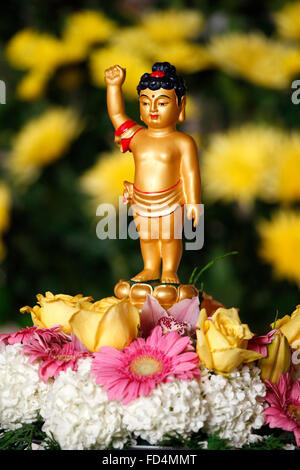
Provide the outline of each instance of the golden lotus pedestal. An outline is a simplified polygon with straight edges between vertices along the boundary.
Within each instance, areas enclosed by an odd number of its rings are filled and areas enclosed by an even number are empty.
[[[181,284],[171,284],[161,283],[155,280],[153,281],[141,282],[122,280],[122,279],[115,285],[114,292],[115,296],[120,299],[129,298],[130,302],[140,309],[146,300],[146,294],[149,294],[156,298],[164,309],[168,309],[180,301],[194,297],[199,295],[199,290],[193,285],[189,284],[185,285]]]

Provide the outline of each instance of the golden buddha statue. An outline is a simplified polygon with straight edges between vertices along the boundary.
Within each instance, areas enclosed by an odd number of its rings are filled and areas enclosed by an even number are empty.
[[[127,70],[116,64],[105,71],[105,80],[107,87],[107,104],[109,116],[115,129],[115,141],[122,152],[132,151],[135,164],[135,172],[134,183],[125,181],[123,201],[131,203],[135,222],[140,240],[140,245],[144,266],[142,271],[131,278],[131,284],[140,283],[147,285],[155,282],[165,285],[181,285],[177,273],[182,254],[182,230],[184,218],[184,205],[186,204],[187,218],[193,221],[194,228],[198,224],[201,210],[201,185],[197,147],[192,137],[177,130],[176,124],[185,120],[186,90],[184,82],[176,73],[176,68],[167,62],[153,64],[152,73],[145,73],[141,78],[137,89],[139,97],[140,118],[146,126],[139,125],[126,115],[122,92]],[[121,296],[126,295],[126,289],[121,288]]]

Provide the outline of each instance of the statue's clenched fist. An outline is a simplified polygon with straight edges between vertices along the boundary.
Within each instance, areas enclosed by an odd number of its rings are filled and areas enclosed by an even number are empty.
[[[126,73],[126,69],[125,69],[118,65],[115,65],[105,70],[105,81],[107,85],[122,85],[125,80]]]

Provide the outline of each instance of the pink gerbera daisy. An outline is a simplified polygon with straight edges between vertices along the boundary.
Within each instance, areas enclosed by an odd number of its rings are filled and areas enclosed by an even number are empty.
[[[77,370],[77,363],[80,358],[91,356],[90,353],[81,351],[77,349],[75,344],[71,341],[69,337],[63,334],[51,332],[51,334],[45,335],[41,335],[39,329],[24,345],[22,350],[23,354],[28,354],[30,357],[29,361],[32,363],[36,361],[41,361],[39,369],[39,376],[45,383],[51,377],[57,377],[60,371],[64,371],[70,367],[74,370]]]
[[[99,351],[95,353],[91,371],[96,378],[96,384],[102,385],[103,389],[108,391],[108,399],[123,400],[123,404],[127,404],[140,396],[148,396],[157,384],[168,382],[175,378],[186,380],[200,377],[198,357],[193,348],[189,337],[182,337],[175,331],[164,334],[160,326],[156,326],[147,339],[139,338],[132,342],[129,346],[122,350],[118,350],[109,346],[103,346]]]
[[[34,333],[37,329],[37,325],[32,327],[28,327],[23,329],[16,332],[5,334],[0,334],[0,342],[2,342],[6,345],[12,345],[17,343],[21,343],[26,341],[26,339],[30,338]]]
[[[0,342],[2,341],[6,345],[12,345],[17,343],[21,343],[25,344],[26,342],[30,341],[32,337],[36,334],[43,337],[47,342],[51,341],[51,338],[55,337],[56,339],[59,338],[65,342],[70,340],[65,334],[61,332],[61,325],[56,325],[49,328],[38,328],[37,326],[27,327],[16,332],[11,333],[7,334],[0,334]]]
[[[269,381],[265,381],[267,389],[267,393],[265,399],[270,406],[263,411],[266,416],[266,423],[269,424],[270,428],[281,428],[281,429],[294,432],[297,446],[300,446],[300,381],[292,381],[289,373],[286,374],[281,374],[278,385],[275,384]]]

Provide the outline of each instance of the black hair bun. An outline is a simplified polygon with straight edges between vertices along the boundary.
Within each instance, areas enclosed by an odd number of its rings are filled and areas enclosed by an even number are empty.
[[[172,65],[168,62],[156,62],[152,67],[152,71],[161,71],[165,73],[167,75],[176,75],[176,67]]]
[[[141,78],[138,86],[136,87],[139,95],[141,90],[148,88],[152,90],[157,90],[161,88],[166,89],[174,89],[178,99],[178,103],[180,103],[182,98],[186,93],[186,89],[185,84],[183,79],[176,74],[176,67],[172,65],[168,62],[156,62],[152,67],[152,72],[160,71],[164,73],[165,75],[161,77],[152,77],[150,73],[144,73]]]

